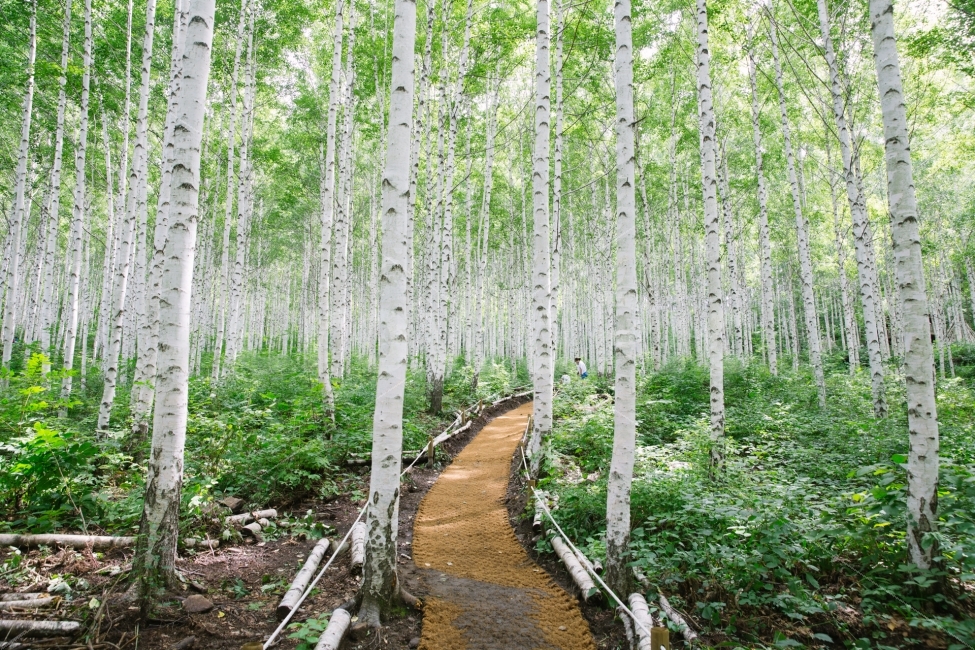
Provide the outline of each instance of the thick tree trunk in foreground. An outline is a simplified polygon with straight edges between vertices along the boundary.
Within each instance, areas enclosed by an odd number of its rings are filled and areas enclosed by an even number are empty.
[[[724,426],[725,418],[723,366],[725,326],[722,299],[720,254],[720,219],[717,202],[715,118],[713,109],[708,34],[708,20],[706,0],[697,0],[697,81],[706,239],[707,299],[707,352],[710,370],[710,402],[711,424],[710,430],[711,448],[710,455],[712,471],[716,471],[723,462]]]
[[[636,352],[639,330],[635,242],[636,238],[635,163],[635,133],[633,97],[632,32],[630,0],[617,0],[615,4],[616,48],[615,52],[617,205],[616,225],[618,242],[616,280],[615,385],[613,450],[607,491],[606,582],[618,593],[627,593],[631,574],[624,555],[629,542],[630,524],[630,496],[636,439]]]
[[[548,0],[538,0],[536,4],[537,25],[536,30],[535,102],[535,137],[532,179],[534,226],[533,242],[534,258],[532,277],[532,302],[534,341],[532,348],[534,389],[533,416],[533,430],[530,438],[529,451],[533,474],[537,471],[541,458],[542,437],[550,432],[552,424],[553,363],[551,331],[551,298],[550,277],[551,257],[549,223],[549,156],[550,122],[549,8]]]
[[[173,139],[171,211],[165,253],[165,264],[161,278],[158,374],[156,378],[157,402],[153,423],[152,451],[150,455],[139,540],[134,563],[143,620],[147,617],[156,593],[174,582],[179,509],[183,472],[183,453],[187,426],[191,293],[198,215],[201,147],[214,26],[215,0],[189,0],[186,39],[181,61],[182,73],[177,89],[179,112],[174,118]]]
[[[925,545],[924,535],[936,531],[939,460],[939,438],[933,372],[933,349],[931,344],[915,190],[909,140],[909,131],[894,28],[893,7],[890,0],[870,0],[871,27],[884,129],[892,244],[902,327],[910,446],[908,465],[908,550],[911,561],[921,569],[931,568],[940,555],[938,542]]]
[[[369,506],[366,514],[367,550],[362,587],[363,601],[358,617],[366,625],[379,626],[381,614],[389,610],[397,595],[397,526],[403,427],[402,422],[403,402],[408,356],[409,309],[406,271],[413,244],[407,240],[407,215],[410,183],[411,135],[413,113],[416,0],[396,0],[393,36],[391,94],[386,163],[382,186],[382,266],[380,277],[379,361],[374,424]]]

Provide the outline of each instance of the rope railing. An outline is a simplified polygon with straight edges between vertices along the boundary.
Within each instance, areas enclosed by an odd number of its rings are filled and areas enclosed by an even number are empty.
[[[630,617],[631,621],[645,633],[647,639],[651,638],[651,632],[633,613],[629,608],[602,579],[595,569],[591,561],[578,549],[560,526],[545,503],[540,492],[532,485],[526,458],[523,447],[521,449],[523,463],[530,488],[535,498],[536,506],[540,506],[545,514],[555,527],[562,539],[575,555],[586,559],[586,562],[581,563],[583,567],[602,588],[608,594],[618,603],[618,607]]]
[[[304,590],[287,615],[282,621],[263,645],[263,650],[267,650],[275,641],[288,624],[300,607],[334,561],[350,538],[352,531],[362,518],[368,508],[368,502],[361,509],[352,525],[328,560],[315,577]],[[436,441],[452,428],[459,425],[464,419],[463,415],[473,413],[476,409],[479,416],[484,409],[480,400],[478,403],[462,410],[458,416],[451,425],[432,442],[433,446],[440,444]],[[495,406],[507,400],[526,395],[526,393],[512,394],[492,402],[489,407]],[[423,456],[419,455],[401,472],[400,479],[411,470]],[[448,439],[460,431],[455,431],[443,439]],[[516,390],[519,390],[525,386],[519,386]],[[469,420],[467,426],[474,420]]]

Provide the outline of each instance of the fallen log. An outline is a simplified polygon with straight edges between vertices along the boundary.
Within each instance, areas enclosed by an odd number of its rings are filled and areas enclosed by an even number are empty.
[[[274,509],[267,509],[258,511],[243,513],[236,515],[231,515],[224,518],[224,522],[228,524],[234,524],[243,525],[259,519],[274,519],[278,517],[278,512]]]
[[[360,521],[353,526],[351,533],[351,556],[350,565],[353,573],[359,573],[362,569],[365,559],[366,524]]]
[[[634,618],[634,630],[637,641],[636,646],[637,650],[653,650],[651,634],[654,626],[654,622],[647,603],[644,597],[639,593],[633,593],[629,595],[628,604]]]
[[[343,609],[336,609],[331,614],[328,625],[320,637],[314,650],[339,650],[343,639],[350,625],[351,620],[351,616],[349,612]]]
[[[543,531],[544,519],[544,511],[542,498],[536,493],[535,513],[533,518],[532,529],[534,533],[540,533]]]
[[[29,646],[20,643],[14,642],[0,642],[0,650],[29,650]]]
[[[106,536],[59,534],[41,534],[37,535],[23,534],[0,534],[0,546],[10,546],[24,548],[45,545],[51,546],[55,545],[76,548],[83,548],[90,547],[95,550],[102,550],[133,546],[136,541],[136,537],[124,537]]]
[[[259,542],[263,540],[263,528],[259,523],[253,522],[242,527],[241,532],[242,534],[251,536]]]
[[[623,624],[625,634],[630,650],[637,650],[637,642],[635,634],[633,622],[629,615],[622,606],[617,607],[617,613]]]
[[[21,593],[12,593],[0,594],[0,601],[4,602],[8,601],[25,600],[38,598],[47,594],[36,592],[23,592]]]
[[[277,607],[278,620],[283,620],[292,610],[307,586],[317,568],[330,547],[330,540],[324,538],[318,542],[309,555],[301,569],[297,574],[286,593]]]
[[[32,608],[37,608],[46,606],[51,604],[55,601],[54,597],[48,596],[28,599],[4,601],[0,601],[0,610],[6,610]]]
[[[189,549],[202,548],[212,550],[218,548],[220,544],[220,540],[216,539],[200,539],[189,537],[182,540],[184,548]]]
[[[664,613],[679,629],[685,640],[689,643],[693,643],[698,637],[697,633],[693,630],[683,616],[674,609],[664,595],[665,594],[659,593],[659,602]]]
[[[8,633],[23,634],[27,636],[62,636],[74,634],[80,631],[81,623],[74,621],[44,621],[22,620],[0,620],[0,633]]]
[[[566,545],[560,537],[556,536],[551,541],[553,548],[569,572],[574,582],[580,590],[582,598],[585,602],[594,601],[598,601],[602,599],[602,594],[596,587],[594,583],[585,569],[571,549]]]

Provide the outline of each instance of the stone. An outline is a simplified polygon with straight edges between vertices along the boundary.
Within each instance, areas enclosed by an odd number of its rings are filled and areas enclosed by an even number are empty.
[[[418,647],[420,643],[420,638],[418,637],[413,637],[409,642],[409,647],[412,648],[418,648]]]
[[[217,502],[230,509],[232,513],[236,514],[240,513],[243,508],[244,500],[233,496],[229,496]]]
[[[188,650],[195,647],[196,643],[196,639],[194,636],[190,636],[183,639],[174,645],[172,646],[172,650]]]
[[[183,607],[186,612],[192,614],[205,613],[210,611],[214,608],[214,604],[208,599],[201,595],[195,595],[188,596],[183,602]]]

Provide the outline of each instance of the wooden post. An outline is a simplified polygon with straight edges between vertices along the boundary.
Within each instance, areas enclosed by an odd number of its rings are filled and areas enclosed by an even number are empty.
[[[431,434],[428,437],[428,442],[426,451],[427,455],[427,463],[428,467],[432,468],[434,464],[435,456],[434,438]]]
[[[650,631],[651,633],[651,644],[652,650],[670,650],[669,629],[664,627],[652,627]]]

